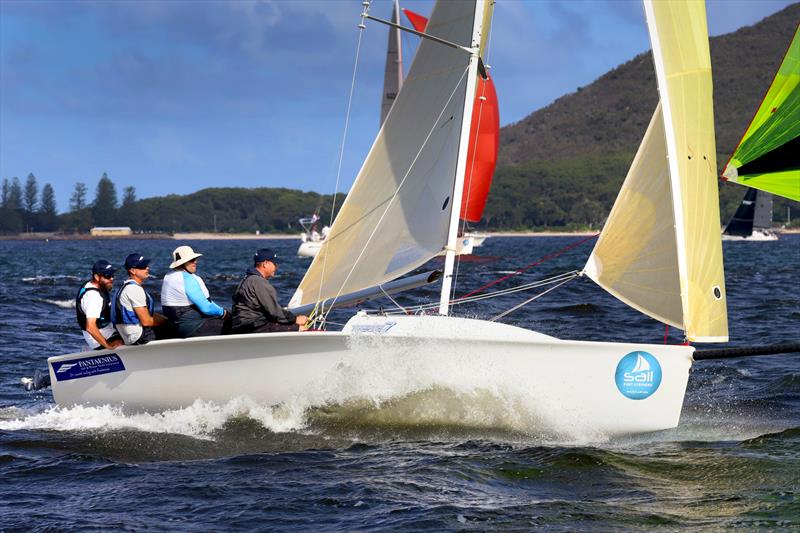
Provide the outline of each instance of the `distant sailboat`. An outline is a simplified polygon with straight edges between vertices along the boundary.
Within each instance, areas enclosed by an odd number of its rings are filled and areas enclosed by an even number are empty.
[[[338,383],[336,402],[375,398],[375,383],[381,382],[381,401],[435,389],[461,394],[491,394],[519,407],[544,430],[555,425],[563,432],[597,436],[622,435],[666,429],[678,425],[694,349],[687,345],[566,341],[495,321],[448,316],[453,300],[456,248],[474,106],[484,104],[475,94],[485,70],[480,68],[495,2],[481,0],[437,1],[408,75],[319,252],[297,288],[290,306],[322,318],[332,307],[366,291],[388,294],[387,285],[406,282],[400,278],[445,251],[445,260],[436,316],[400,307],[395,315],[356,313],[340,331],[238,335],[150,342],[146,345],[53,357],[48,360],[57,403],[123,404],[129,409],[158,409],[189,406],[198,399],[223,402],[242,395],[267,405],[291,404],[294,398],[313,390],[320,406],[330,401],[328,383]],[[720,240],[710,64],[705,9],[701,2],[644,1],[661,100],[604,229],[584,272],[616,297],[648,315],[683,329],[690,341],[727,342],[727,313]],[[413,276],[414,287],[438,278]],[[631,369],[649,367],[648,374],[632,376]],[[361,18],[372,19],[367,1]],[[559,284],[578,275],[566,273]]]
[[[785,56],[759,107],[724,170],[722,175],[723,179],[782,196],[800,202],[800,26],[799,24]]]
[[[771,194],[755,189],[748,189],[742,202],[723,231],[723,240],[772,241],[777,240],[778,236],[772,229],[772,222],[773,198]]]

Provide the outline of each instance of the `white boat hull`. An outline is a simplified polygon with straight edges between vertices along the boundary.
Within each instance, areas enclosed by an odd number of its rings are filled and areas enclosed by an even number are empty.
[[[276,333],[159,341],[146,345],[52,357],[48,360],[55,401],[60,404],[121,405],[127,410],[157,411],[190,406],[196,399],[223,403],[244,396],[266,406],[277,406],[305,398],[310,407],[368,400],[377,404],[433,390],[446,390],[460,397],[491,396],[503,405],[514,429],[540,433],[597,438],[673,428],[678,424],[694,348],[681,346],[566,341],[508,325],[453,317],[425,316],[375,317],[355,316],[341,332]],[[631,361],[645,353],[647,361],[636,360],[635,371],[659,369],[660,383],[644,397],[635,400],[620,388],[619,366],[624,356]]]
[[[722,235],[722,241],[741,241],[756,242],[777,241],[779,238],[775,232],[768,230],[762,230],[754,229],[750,236],[746,236]]]
[[[478,247],[483,245],[485,241],[490,235],[483,233],[478,233],[468,232],[464,235],[472,239],[473,247]]]
[[[308,241],[302,242],[297,251],[297,255],[301,257],[309,257],[313,258],[317,255],[322,246],[323,241],[312,241]]]

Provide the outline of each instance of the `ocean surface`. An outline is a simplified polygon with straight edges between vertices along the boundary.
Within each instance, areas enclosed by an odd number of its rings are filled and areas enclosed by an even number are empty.
[[[228,307],[234,289],[257,247],[272,246],[285,258],[274,281],[285,304],[309,263],[293,255],[300,241],[0,241],[0,531],[88,530],[391,531],[603,531],[800,529],[800,358],[797,354],[698,362],[693,366],[680,425],[676,429],[625,439],[552,438],[507,412],[512,407],[486,393],[467,399],[439,391],[422,391],[404,398],[309,406],[300,412],[254,403],[245,395],[221,406],[198,402],[189,408],[158,413],[123,414],[115,406],[57,408],[49,391],[25,392],[18,379],[46,366],[46,357],[81,350],[82,339],[75,322],[73,298],[95,259],[105,258],[118,265],[129,252],[140,252],[155,259],[147,286],[156,297],[173,248],[186,243],[203,253],[198,270],[216,301]],[[778,242],[725,242],[724,246],[731,344],[745,346],[800,341],[800,235],[785,235]],[[664,342],[665,327],[618,302],[586,278],[576,279],[507,316],[502,321],[559,337],[592,340]],[[461,295],[576,242],[580,237],[495,238],[459,264],[456,293]],[[591,241],[491,288],[503,289],[581,268],[591,249]],[[455,315],[490,318],[534,295],[523,292],[454,308]],[[436,286],[397,298],[405,306],[438,298]],[[395,307],[388,300],[368,304],[374,309]],[[671,330],[668,342],[681,343],[680,331]],[[349,313],[339,311],[331,320],[344,323]]]

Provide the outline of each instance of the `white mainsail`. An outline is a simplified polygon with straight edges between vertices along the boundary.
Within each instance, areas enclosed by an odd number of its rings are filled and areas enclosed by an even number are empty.
[[[459,159],[466,159],[459,156],[466,105],[471,103],[467,82],[476,75],[470,73],[471,55],[468,51],[423,38],[402,87],[319,253],[310,266],[290,303],[292,307],[330,298],[378,285],[396,278],[420,266],[441,252],[447,245],[451,223],[451,211],[460,205],[454,195]],[[476,17],[484,13],[474,2],[437,2],[426,28],[427,33],[470,49],[479,44],[475,39]]]
[[[713,116],[711,69],[705,10],[703,1],[644,0],[660,96],[660,102],[621,191],[585,270],[586,274],[609,292],[645,314],[685,330],[687,338],[692,341],[723,342],[728,340],[726,303],[720,231]]]

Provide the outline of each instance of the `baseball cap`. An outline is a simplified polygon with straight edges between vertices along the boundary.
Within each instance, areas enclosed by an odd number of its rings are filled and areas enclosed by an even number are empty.
[[[262,248],[257,251],[254,256],[254,263],[260,263],[266,261],[274,262],[274,264],[278,264],[277,253],[273,249],[267,248]]]
[[[125,269],[138,268],[142,269],[147,267],[151,261],[151,259],[147,259],[142,255],[138,253],[132,253],[126,257],[125,262]]]
[[[93,264],[92,269],[92,274],[98,274],[108,276],[112,276],[116,270],[111,264],[111,263],[105,260],[98,260]]]

